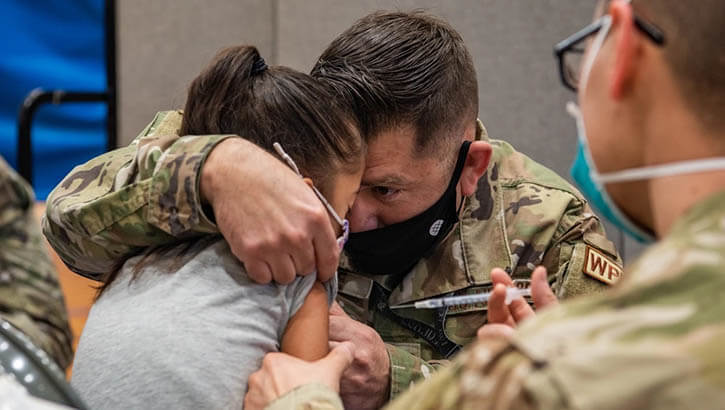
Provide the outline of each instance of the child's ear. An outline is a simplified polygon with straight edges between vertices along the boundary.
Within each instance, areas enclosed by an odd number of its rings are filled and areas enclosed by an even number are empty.
[[[314,185],[313,181],[308,177],[304,177],[303,180],[308,186],[313,187]]]

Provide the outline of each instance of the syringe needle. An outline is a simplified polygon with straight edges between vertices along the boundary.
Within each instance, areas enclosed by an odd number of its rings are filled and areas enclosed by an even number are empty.
[[[413,308],[415,307],[415,303],[410,303],[408,304],[398,305],[390,307],[392,309],[398,309],[409,308]]]
[[[458,306],[467,304],[484,303],[488,302],[492,292],[485,293],[469,295],[449,296],[424,300],[409,304],[392,306],[391,309],[413,308],[420,309],[429,309],[448,306]],[[512,287],[507,288],[506,300],[506,304],[510,304],[516,298],[524,296],[530,296],[530,289],[528,288],[523,289]]]

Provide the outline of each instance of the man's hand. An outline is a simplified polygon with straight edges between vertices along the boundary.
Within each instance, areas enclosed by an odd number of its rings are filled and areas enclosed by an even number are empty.
[[[330,279],[336,270],[340,251],[326,210],[310,188],[287,166],[270,154],[253,144],[240,138],[229,138],[214,148],[205,162],[201,172],[201,198],[211,205],[219,228],[235,256],[243,262],[250,279],[263,284],[274,281],[283,285],[294,280],[297,274],[305,275],[316,271],[321,282]]]
[[[497,268],[490,273],[495,288],[488,303],[488,323],[478,330],[478,338],[501,337],[509,337],[518,323],[535,315],[534,309],[522,298],[518,298],[512,301],[510,305],[506,305],[506,288],[513,286],[513,282],[506,272]],[[558,300],[548,284],[546,268],[539,266],[533,271],[531,279],[531,295],[537,310],[558,304]]]
[[[384,343],[377,332],[372,328],[347,316],[340,306],[335,302],[330,310],[330,340],[333,345],[337,342],[352,342],[354,346],[354,359],[352,365],[343,374],[340,383],[340,394],[346,408],[365,409],[374,409],[382,407],[389,395],[390,381],[390,360]]]
[[[283,353],[269,353],[264,357],[261,369],[251,374],[248,380],[248,389],[244,401],[244,408],[248,410],[262,409],[273,401],[292,390],[302,385],[316,382],[326,385],[338,393],[340,378],[344,370],[349,367],[353,360],[353,347],[351,343],[341,343],[336,346],[326,357],[314,362],[308,362]]]

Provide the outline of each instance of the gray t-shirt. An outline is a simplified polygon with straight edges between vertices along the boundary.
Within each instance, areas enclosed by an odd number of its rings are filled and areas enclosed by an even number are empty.
[[[315,274],[299,278],[289,285],[261,285],[251,282],[223,239],[200,245],[201,251],[192,250],[179,257],[175,251],[153,256],[153,262],[146,262],[137,279],[131,281],[133,269],[143,256],[135,257],[126,262],[115,281],[92,307],[76,352],[71,383],[92,409],[166,409],[172,408],[205,409],[238,409],[242,407],[248,376],[260,367],[264,354],[279,350],[280,341],[288,321],[302,305],[315,280]],[[326,284],[329,303],[334,300],[337,284],[335,279]]]

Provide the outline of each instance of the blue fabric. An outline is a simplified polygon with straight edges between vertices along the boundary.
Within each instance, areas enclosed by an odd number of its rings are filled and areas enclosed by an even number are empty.
[[[596,169],[588,154],[588,147],[586,144],[586,139],[580,136],[578,142],[577,153],[571,169],[570,174],[577,185],[593,207],[605,218],[627,234],[641,243],[648,244],[654,242],[654,237],[640,228],[627,216],[621,211],[616,203],[608,193],[603,185],[597,182],[593,174]]]
[[[100,0],[5,0],[0,3],[0,82],[2,89],[0,96],[0,154],[12,165],[17,167],[17,118],[22,101],[31,90],[38,87],[48,90],[86,91],[101,92],[106,90],[104,44],[104,2]],[[36,113],[32,126],[34,188],[39,199],[44,199],[52,189],[73,167],[105,151],[106,103],[67,103],[62,105],[43,105]]]

